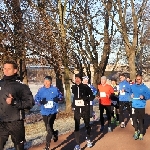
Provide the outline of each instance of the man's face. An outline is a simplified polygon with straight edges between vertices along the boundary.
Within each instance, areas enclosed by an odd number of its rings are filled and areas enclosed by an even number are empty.
[[[75,77],[75,82],[78,86],[81,82],[81,79],[79,77]]]
[[[101,79],[101,83],[102,85],[106,84],[107,80],[105,79]]]
[[[7,76],[11,76],[17,73],[17,69],[14,69],[13,64],[4,64],[3,71],[4,75]]]
[[[119,77],[121,82],[125,80],[125,77],[123,76],[121,76]]]
[[[136,84],[141,84],[142,82],[142,77],[141,76],[137,76],[136,79]]]
[[[113,85],[116,85],[116,82],[115,81],[111,81],[112,86]]]
[[[129,82],[130,80],[130,78],[125,79]]]
[[[51,86],[51,81],[46,79],[44,81],[44,85],[47,89],[48,88]]]
[[[88,84],[88,79],[83,79],[82,83],[84,84]]]

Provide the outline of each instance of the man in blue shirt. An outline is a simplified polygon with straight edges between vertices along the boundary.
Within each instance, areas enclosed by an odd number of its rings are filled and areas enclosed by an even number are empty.
[[[130,99],[131,99],[130,94],[131,96],[131,88],[129,82],[127,82],[125,75],[126,74],[120,74],[119,76],[120,80],[119,87],[119,109],[120,117],[119,115],[120,121],[120,127],[123,128],[125,127],[124,116],[124,108],[126,107],[129,112],[130,118],[132,118],[132,109]]]
[[[49,150],[50,148],[50,143],[53,135],[53,137],[55,143],[58,139],[58,130],[54,131],[53,126],[54,122],[56,118],[56,114],[58,113],[58,102],[61,98],[62,100],[62,95],[58,90],[58,88],[53,86],[52,83],[52,77],[50,76],[46,76],[44,79],[44,86],[40,88],[35,96],[35,102],[41,105],[41,113],[43,117],[43,121],[44,121],[47,132],[46,141],[46,145],[44,150]]]
[[[143,140],[143,132],[144,122],[145,110],[146,102],[149,98],[150,100],[150,91],[148,87],[142,83],[142,77],[141,75],[137,75],[136,78],[136,83],[131,86],[131,90],[132,106],[132,111],[133,125],[135,129],[134,138],[136,141],[139,137],[140,140]]]

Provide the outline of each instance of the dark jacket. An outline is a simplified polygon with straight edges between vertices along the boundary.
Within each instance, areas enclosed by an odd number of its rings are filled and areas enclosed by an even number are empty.
[[[72,106],[75,110],[79,111],[81,107],[82,111],[83,110],[89,111],[90,107],[90,101],[93,101],[94,97],[93,93],[91,89],[88,85],[82,83],[78,85],[76,84],[72,86],[72,93],[74,94]],[[84,106],[76,106],[75,104],[75,100],[81,100],[79,99],[83,99],[84,103]]]
[[[14,75],[15,76],[10,76],[8,77],[4,76],[4,77],[0,82],[0,122],[4,122],[20,120],[24,119],[25,115],[25,109],[29,109],[28,110],[32,108],[34,104],[34,101],[33,96],[31,92],[29,87],[28,86],[17,81],[16,80],[16,76]],[[13,98],[12,103],[10,105],[6,103],[6,98],[10,96],[8,95],[11,94]]]

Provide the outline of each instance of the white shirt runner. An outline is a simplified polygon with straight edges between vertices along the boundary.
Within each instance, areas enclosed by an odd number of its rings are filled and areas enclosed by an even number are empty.
[[[78,106],[85,106],[84,103],[83,99],[79,99],[81,100],[75,100],[75,105]]]
[[[48,101],[48,103],[43,106],[46,108],[52,108],[53,106],[53,101]]]

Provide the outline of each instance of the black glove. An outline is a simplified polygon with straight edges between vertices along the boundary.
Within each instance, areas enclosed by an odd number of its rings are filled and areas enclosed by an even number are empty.
[[[16,98],[13,98],[11,102],[11,105],[14,106],[18,103],[17,102]]]
[[[54,100],[53,101],[56,103],[58,103],[59,99],[60,98],[56,97],[52,99]]]
[[[46,101],[46,98],[43,98],[42,101],[41,99],[39,103],[42,105],[44,105],[48,103],[48,101]]]
[[[115,97],[115,93],[110,93],[112,94],[108,97],[111,99],[113,99]]]

